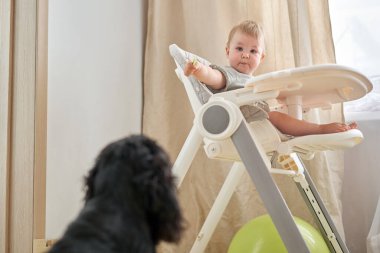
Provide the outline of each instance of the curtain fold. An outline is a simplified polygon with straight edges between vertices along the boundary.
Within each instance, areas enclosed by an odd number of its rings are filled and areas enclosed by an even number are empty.
[[[264,27],[266,46],[266,58],[254,75],[300,66],[306,61],[300,59],[305,56],[305,48],[309,48],[308,55],[310,64],[333,63],[335,59],[332,39],[327,0],[311,1],[283,0],[239,0],[235,1],[223,0],[167,0],[163,1],[149,0],[147,37],[145,58],[144,91],[143,133],[157,140],[169,153],[173,162],[177,156],[191,128],[194,116],[187,98],[184,88],[174,72],[175,64],[169,54],[168,48],[173,42],[188,51],[198,54],[213,63],[223,65],[227,64],[225,56],[225,46],[229,30],[236,24],[246,19],[252,19],[261,23]],[[201,148],[198,152],[186,177],[179,191],[179,197],[187,223],[187,228],[180,243],[176,245],[161,244],[160,252],[189,252],[194,241],[232,164],[231,163],[208,159]],[[245,175],[242,179],[233,196],[208,245],[206,252],[227,252],[228,246],[233,236],[241,226],[250,220],[267,212],[249,176]],[[314,160],[306,162],[310,173],[338,228],[342,232],[340,194],[343,165],[341,152],[325,152],[317,155]],[[274,176],[293,214],[310,222],[314,223],[295,185],[290,178],[282,176]],[[305,119],[316,122],[340,121],[342,117],[341,108],[339,104],[328,111],[315,110],[305,113]],[[299,17],[305,10],[307,14],[307,31],[304,24],[300,24]],[[308,36],[309,46],[300,42],[299,35]]]

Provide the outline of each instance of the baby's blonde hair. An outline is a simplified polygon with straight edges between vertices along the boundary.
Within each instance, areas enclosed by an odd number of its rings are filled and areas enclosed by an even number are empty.
[[[250,20],[245,20],[232,28],[229,34],[228,39],[226,46],[229,47],[232,38],[237,31],[239,31],[251,36],[258,40],[261,40],[263,49],[264,52],[265,50],[264,32],[261,26],[261,25],[254,21]]]

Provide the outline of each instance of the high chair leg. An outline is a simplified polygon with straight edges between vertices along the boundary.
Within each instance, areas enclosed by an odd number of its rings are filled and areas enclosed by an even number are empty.
[[[206,248],[209,241],[229,202],[244,172],[244,165],[239,162],[235,162],[231,168],[221,189],[201,229],[189,253],[203,253]]]
[[[300,175],[293,178],[310,211],[314,218],[316,220],[322,235],[324,238],[331,252],[342,253],[350,253],[346,245],[340,236],[321,198],[307,170],[304,168],[303,175]],[[293,156],[299,166],[305,167],[304,166],[301,160],[298,156]]]
[[[289,253],[310,253],[308,248],[298,229],[291,213],[282,195],[270,174],[269,169],[265,160],[266,156],[262,154],[263,152],[256,143],[258,143],[255,135],[250,133],[247,124],[243,121],[231,138],[261,198],[262,199],[267,210]]]
[[[203,139],[198,130],[196,125],[193,125],[193,126],[175,162],[173,166],[173,173],[177,178],[177,188],[179,188],[197,152],[201,144]]]

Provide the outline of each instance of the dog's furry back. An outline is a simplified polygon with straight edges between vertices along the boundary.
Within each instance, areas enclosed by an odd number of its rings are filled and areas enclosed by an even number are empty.
[[[176,198],[176,189],[174,179],[171,172],[171,166],[167,154],[153,141],[141,135],[134,135],[110,144],[101,151],[93,168],[86,179],[86,189],[85,204],[77,219],[70,224],[63,236],[48,253],[95,253],[99,252],[106,253],[122,253],[126,252],[137,253],[148,253],[155,252],[155,247],[160,240],[172,242],[178,241],[182,230],[182,218],[179,205]]]

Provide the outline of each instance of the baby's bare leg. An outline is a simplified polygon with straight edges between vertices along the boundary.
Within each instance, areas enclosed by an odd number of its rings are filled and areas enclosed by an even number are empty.
[[[316,134],[324,134],[341,132],[357,128],[356,123],[352,123],[348,125],[343,123],[337,123],[321,124],[321,125],[294,118],[286,114],[274,111],[269,113],[269,119],[273,125],[283,133],[295,136],[300,136]]]

